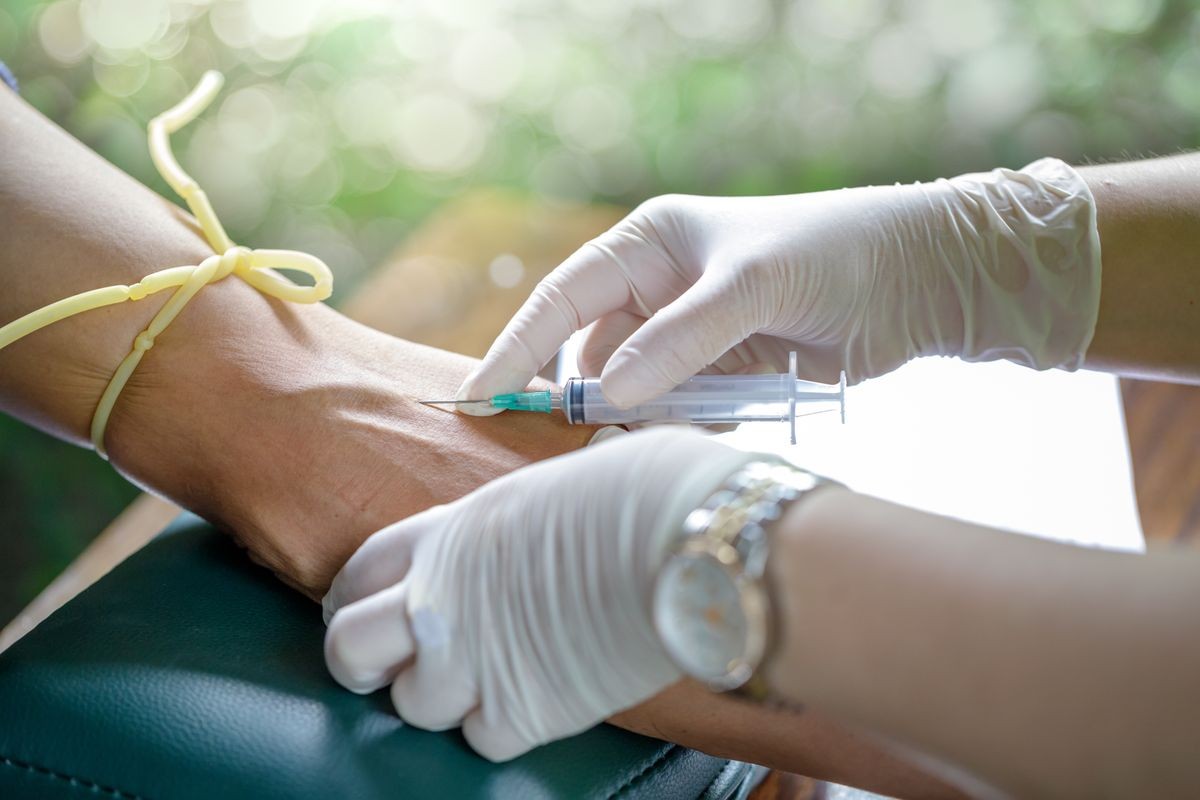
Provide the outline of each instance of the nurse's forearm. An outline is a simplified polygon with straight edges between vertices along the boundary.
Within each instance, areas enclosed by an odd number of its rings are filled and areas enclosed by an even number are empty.
[[[930,800],[965,797],[961,791],[902,760],[866,734],[860,734],[818,712],[766,707],[715,694],[696,682],[685,680],[638,706],[617,715],[611,722],[627,729],[723,757],[752,762],[818,779],[857,787],[892,797]]]
[[[1098,326],[1086,358],[1087,367],[1131,375],[1200,383],[1200,153],[1173,157],[1079,168],[1096,199],[1102,255],[1102,288]]]
[[[783,647],[766,673],[776,688],[810,707],[957,766],[1016,797],[1188,796],[1200,785],[1200,764],[1195,754],[1200,728],[1200,552],[1121,554],[1052,543],[942,518],[840,490],[824,490],[786,514],[770,563],[783,615]]]

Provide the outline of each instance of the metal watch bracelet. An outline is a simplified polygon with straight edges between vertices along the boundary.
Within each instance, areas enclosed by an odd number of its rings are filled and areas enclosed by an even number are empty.
[[[691,512],[684,522],[685,547],[701,548],[726,566],[735,575],[748,628],[745,652],[739,663],[732,664],[725,679],[709,682],[710,688],[759,702],[767,699],[769,694],[761,668],[777,645],[777,607],[766,571],[770,548],[769,529],[790,506],[818,489],[840,484],[782,461],[757,460],[748,463],[732,475],[698,508]]]

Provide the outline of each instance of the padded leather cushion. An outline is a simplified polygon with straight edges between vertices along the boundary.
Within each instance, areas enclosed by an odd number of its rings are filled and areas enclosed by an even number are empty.
[[[364,698],[341,690],[323,669],[320,609],[252,564],[231,543],[196,518],[187,516],[0,656],[0,798],[104,797],[182,800],[196,798],[676,798],[717,800],[745,793],[747,767],[602,725],[572,739],[551,744],[506,764],[494,765],[473,754],[457,732],[433,734],[406,727],[391,710],[386,691]]]

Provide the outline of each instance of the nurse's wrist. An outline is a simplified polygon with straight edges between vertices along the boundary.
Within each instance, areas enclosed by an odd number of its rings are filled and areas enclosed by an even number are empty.
[[[814,607],[805,590],[814,571],[826,572],[842,568],[825,557],[830,548],[837,548],[838,533],[845,515],[861,499],[860,495],[841,485],[828,485],[789,507],[773,531],[766,577],[772,602],[774,640],[760,669],[772,696],[787,702],[801,704],[809,702],[810,681],[817,673],[820,660],[819,633],[808,621],[815,615],[837,614],[837,606],[823,603],[820,608]],[[852,582],[852,575],[846,574],[841,579],[847,587]]]

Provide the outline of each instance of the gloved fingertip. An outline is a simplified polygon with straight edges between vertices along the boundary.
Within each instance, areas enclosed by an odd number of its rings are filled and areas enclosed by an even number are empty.
[[[608,362],[601,376],[600,389],[607,402],[623,410],[631,408],[654,397],[670,388],[660,389],[648,380],[641,365],[626,358],[619,353]]]
[[[591,447],[612,439],[625,435],[629,433],[627,429],[618,425],[606,425],[595,432],[585,445]]]
[[[334,589],[332,588],[324,596],[321,601],[323,621],[327,627],[341,604],[338,601],[334,596]]]
[[[407,604],[407,584],[400,583],[341,609],[333,617],[326,632],[324,642],[324,656],[327,669],[337,682],[354,693],[368,694],[390,683],[399,670],[413,655],[413,641],[405,612]]]
[[[481,756],[494,763],[505,762],[522,755],[532,749],[534,745],[527,742],[519,735],[507,721],[486,722],[483,709],[476,709],[464,719],[462,727],[463,734],[469,745]]]
[[[391,702],[405,722],[422,730],[447,730],[461,726],[463,720],[479,703],[479,692],[475,690],[475,682],[462,652],[453,646],[434,646],[434,648],[422,648],[413,666],[403,670],[391,684]]]
[[[483,400],[495,393],[484,394],[482,389],[476,388],[478,383],[477,373],[472,373],[461,385],[455,396],[455,400],[459,401],[468,400]],[[502,409],[493,408],[488,402],[479,402],[475,403],[460,403],[454,407],[456,411],[473,416],[491,416],[501,413]]]
[[[328,628],[326,634],[324,644],[325,661],[328,671],[337,683],[350,692],[361,695],[370,694],[387,684],[386,677],[375,673],[369,675],[361,673],[353,665],[355,660],[345,650],[344,637],[340,636],[335,628]]]
[[[456,406],[456,411],[466,415],[480,417],[490,417],[502,413],[503,409],[496,408],[485,402],[477,402],[475,403],[461,403]]]
[[[485,401],[498,394],[523,391],[535,375],[519,370],[490,364],[485,361],[462,382],[455,396],[457,401],[472,400]],[[490,416],[501,413],[503,409],[498,409],[485,402],[457,405],[457,411],[474,416]]]

